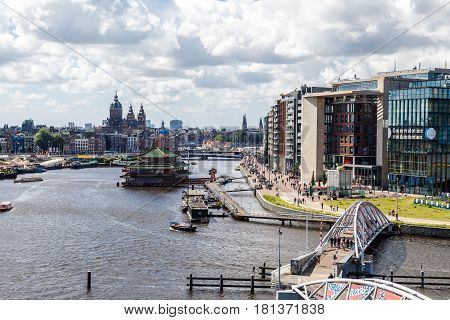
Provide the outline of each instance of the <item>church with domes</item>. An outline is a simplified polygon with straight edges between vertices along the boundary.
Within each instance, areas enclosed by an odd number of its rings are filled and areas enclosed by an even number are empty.
[[[127,118],[123,118],[123,110],[122,103],[120,102],[116,91],[113,102],[110,104],[109,113],[109,118],[105,122],[104,128],[108,131],[113,132],[123,132],[131,130],[146,130],[146,114],[144,110],[143,104],[141,103],[138,115],[136,118],[131,102],[126,117]]]

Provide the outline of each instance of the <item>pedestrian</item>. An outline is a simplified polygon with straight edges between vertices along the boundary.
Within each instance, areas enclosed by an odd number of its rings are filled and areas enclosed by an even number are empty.
[[[340,211],[339,210],[338,205],[336,205],[336,212]]]
[[[297,200],[298,199],[294,198],[294,204],[296,204]]]
[[[323,211],[323,203],[321,203],[321,208]]]
[[[337,239],[337,247],[340,248],[341,243],[341,239],[339,236]]]
[[[333,211],[333,205],[330,205],[330,210]]]
[[[398,213],[396,213],[396,218],[397,222],[399,220],[398,216]]]

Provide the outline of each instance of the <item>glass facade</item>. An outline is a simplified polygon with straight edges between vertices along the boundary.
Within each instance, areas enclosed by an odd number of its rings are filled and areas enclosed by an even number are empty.
[[[449,178],[450,174],[449,157],[449,143],[450,79],[445,79],[445,75],[429,73],[426,80],[418,80],[412,81],[407,89],[393,90],[389,92],[388,119],[388,176],[390,189],[395,189],[398,180],[399,187],[404,192],[431,195],[438,195],[449,192]]]
[[[377,80],[372,80],[368,81],[357,81],[349,83],[336,84],[334,87],[335,92],[336,91],[348,91],[369,90],[377,90],[378,86],[378,84]]]

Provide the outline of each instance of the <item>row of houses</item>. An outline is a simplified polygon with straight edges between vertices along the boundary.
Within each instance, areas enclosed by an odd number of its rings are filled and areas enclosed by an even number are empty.
[[[450,69],[414,69],[410,70],[387,72],[381,72],[367,79],[353,78],[332,82],[330,87],[309,87],[305,85],[288,93],[280,95],[264,119],[264,161],[272,170],[299,175],[301,183],[310,183],[312,177],[321,177],[329,170],[343,169],[350,170],[353,184],[384,188],[395,189],[398,184],[403,192],[435,195],[449,192],[449,179],[450,175],[449,156]]]

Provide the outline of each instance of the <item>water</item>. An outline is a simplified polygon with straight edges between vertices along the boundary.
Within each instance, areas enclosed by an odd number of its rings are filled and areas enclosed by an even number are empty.
[[[213,218],[209,225],[199,226],[197,234],[169,231],[169,221],[183,221],[186,215],[180,212],[181,189],[162,188],[158,189],[128,189],[115,187],[121,172],[120,168],[91,168],[93,169],[49,171],[43,174],[44,182],[23,184],[14,184],[9,180],[0,181],[0,201],[11,201],[14,207],[12,211],[0,214],[0,299],[274,299],[274,291],[258,291],[252,296],[249,291],[227,288],[222,294],[216,289],[194,289],[193,293],[188,293],[186,277],[192,272],[195,276],[217,276],[250,277],[253,266],[260,266],[264,262],[275,267],[278,262],[278,224],[269,224],[241,222],[228,218]],[[380,244],[380,253],[376,255],[375,270],[387,272],[394,266],[399,273],[418,271],[422,262],[424,269],[450,273],[448,240],[407,237],[388,238]],[[281,243],[283,264],[289,263],[289,259],[305,252],[305,230],[298,228],[282,227]],[[235,161],[201,161],[191,168],[195,176],[206,176],[209,169],[214,165],[220,174],[240,176],[234,169],[239,163]],[[235,196],[246,208],[254,212],[264,211],[250,192]],[[318,230],[309,230],[309,248],[313,248],[319,240]],[[433,297],[450,298],[449,290],[425,292]],[[86,294],[86,271],[92,270],[92,290]],[[228,187],[245,187],[244,181],[237,181]]]

